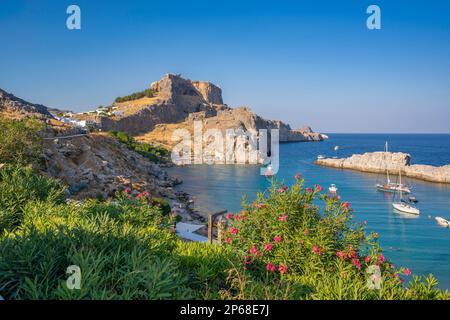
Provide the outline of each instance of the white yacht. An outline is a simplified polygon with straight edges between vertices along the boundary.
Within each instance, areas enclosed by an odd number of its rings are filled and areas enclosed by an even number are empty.
[[[410,202],[403,200],[403,193],[401,189],[398,189],[399,197],[400,197],[400,201],[394,202],[392,204],[393,207],[398,211],[415,215],[419,215],[421,211],[417,208]],[[399,174],[400,186],[401,184],[401,170],[399,170]]]

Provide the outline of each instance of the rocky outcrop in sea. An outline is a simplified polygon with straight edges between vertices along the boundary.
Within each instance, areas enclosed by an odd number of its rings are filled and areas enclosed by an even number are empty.
[[[350,169],[364,172],[379,173],[384,173],[387,169],[393,174],[398,174],[401,170],[402,176],[404,176],[437,183],[446,183],[450,184],[450,165],[447,165],[438,167],[429,165],[411,164],[411,156],[405,153],[379,152],[370,152],[372,153],[357,154],[350,156],[352,157],[335,159],[334,158],[318,159],[315,163],[319,165],[324,166],[342,169]]]

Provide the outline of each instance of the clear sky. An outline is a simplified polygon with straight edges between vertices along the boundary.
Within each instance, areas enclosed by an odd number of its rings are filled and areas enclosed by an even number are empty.
[[[199,1],[175,0],[142,1],[64,0],[0,0],[0,88],[27,100],[55,107],[80,111],[111,103],[115,97],[143,89],[167,73],[180,73],[187,78],[210,81],[222,87],[225,102],[232,107],[245,105],[267,118],[284,120],[296,128],[307,124],[323,132],[450,132],[450,1],[440,0],[371,0],[250,1],[218,0]],[[366,9],[372,3],[381,7],[382,30],[368,30],[366,26]],[[66,9],[72,3],[81,7],[82,30],[66,29]]]

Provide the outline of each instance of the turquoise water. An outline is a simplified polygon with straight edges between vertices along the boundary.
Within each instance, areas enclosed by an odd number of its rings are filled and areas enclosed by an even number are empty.
[[[383,150],[385,141],[389,141],[390,150],[411,153],[413,163],[440,165],[450,164],[450,135],[356,134],[331,134],[328,141],[317,143],[299,143],[281,144],[280,149],[280,168],[276,179],[284,179],[287,184],[294,183],[294,176],[298,171],[305,179],[306,185],[320,184],[327,188],[332,182],[336,184],[343,200],[349,201],[354,210],[354,218],[359,221],[368,221],[368,230],[378,232],[386,255],[398,266],[407,266],[416,274],[434,274],[439,281],[441,288],[450,288],[450,229],[441,227],[433,220],[436,215],[450,220],[450,185],[437,184],[406,178],[406,182],[413,186],[412,191],[419,201],[417,207],[422,211],[419,217],[394,213],[391,206],[392,195],[377,191],[374,186],[378,182],[384,180],[382,175],[321,167],[312,164],[318,154],[335,155],[333,149],[336,144],[340,146],[339,156],[349,156],[354,153],[377,151]],[[259,167],[249,165],[200,165],[196,166],[171,168],[169,172],[185,180],[180,188],[186,190],[195,197],[197,209],[205,212],[226,209],[233,211],[239,211],[242,194],[246,194],[251,201],[258,190],[264,190],[268,185],[267,179],[259,174]]]

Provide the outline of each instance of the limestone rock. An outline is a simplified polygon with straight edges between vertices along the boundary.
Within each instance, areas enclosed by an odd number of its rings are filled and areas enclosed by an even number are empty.
[[[364,172],[383,173],[388,169],[393,174],[397,174],[401,171],[402,175],[405,176],[431,182],[444,183],[450,183],[450,165],[438,167],[427,165],[411,165],[411,156],[405,153],[379,152],[371,152],[373,153],[355,154],[348,158],[334,159],[327,158],[317,160],[315,164],[342,169],[350,169]]]

